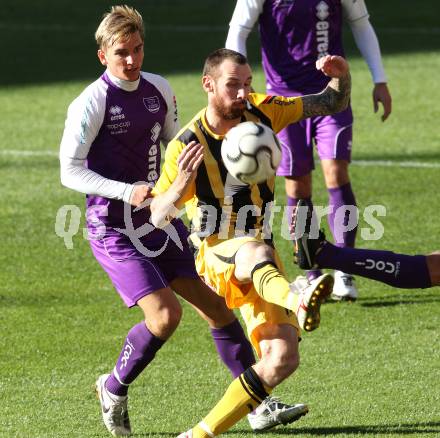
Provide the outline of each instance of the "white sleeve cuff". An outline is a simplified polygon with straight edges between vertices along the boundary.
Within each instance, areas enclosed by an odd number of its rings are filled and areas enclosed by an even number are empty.
[[[124,202],[129,204],[135,187],[135,185],[130,184],[126,184],[125,190],[124,190],[123,194],[122,199]]]

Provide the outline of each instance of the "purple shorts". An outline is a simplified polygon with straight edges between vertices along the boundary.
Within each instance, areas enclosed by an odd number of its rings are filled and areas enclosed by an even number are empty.
[[[281,143],[282,153],[282,159],[277,171],[277,175],[282,176],[302,176],[308,174],[314,169],[313,144],[315,143],[320,159],[337,159],[351,161],[352,132],[353,115],[350,106],[346,110],[331,116],[317,116],[295,123],[290,124],[278,134]]]
[[[92,251],[96,259],[107,273],[120,296],[128,307],[132,307],[143,297],[160,289],[168,287],[170,282],[179,277],[192,278],[199,278],[195,268],[194,258],[189,248],[187,241],[188,232],[182,224],[176,227],[182,248],[181,250],[172,238],[168,239],[165,233],[160,239],[156,239],[152,242],[142,238],[134,242],[127,236],[114,230],[106,234],[102,239],[90,241]]]

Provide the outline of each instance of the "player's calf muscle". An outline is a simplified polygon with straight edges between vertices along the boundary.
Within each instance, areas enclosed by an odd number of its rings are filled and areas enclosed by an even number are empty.
[[[271,387],[276,386],[292,374],[298,368],[299,363],[298,341],[294,327],[283,325],[273,325],[260,328],[260,336],[263,336],[260,345],[262,356],[260,361],[255,365],[255,369],[264,383]]]

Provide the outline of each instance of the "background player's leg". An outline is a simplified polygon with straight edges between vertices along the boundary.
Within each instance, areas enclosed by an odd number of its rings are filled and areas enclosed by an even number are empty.
[[[354,247],[357,229],[357,217],[356,202],[350,181],[348,168],[351,157],[353,116],[350,107],[344,111],[335,115],[319,118],[316,127],[316,144],[329,197],[328,205],[330,210],[328,217],[328,223],[336,245],[343,247]],[[337,300],[357,300],[358,293],[353,276],[338,270],[335,273],[335,282],[332,297]]]
[[[350,217],[351,209],[345,208],[348,206],[357,207],[355,198],[348,175],[348,162],[340,160],[322,160],[322,165],[326,179],[326,182],[329,194],[329,202],[330,212],[328,216],[328,223],[336,245],[342,247],[354,247],[357,230],[357,222],[356,217]]]
[[[286,213],[288,215],[287,222],[290,226],[292,219],[292,211],[297,204],[298,199],[307,199],[312,206],[312,175],[311,173],[314,168],[312,130],[313,126],[312,120],[308,119],[297,123],[291,124],[278,134],[281,143],[282,153],[282,157],[281,162],[277,170],[277,175],[285,177],[285,186],[287,206]],[[323,274],[320,270],[311,270],[306,272],[307,279],[311,281]],[[285,95],[281,92],[280,95]]]
[[[291,226],[293,218],[293,213],[297,205],[299,199],[303,199],[305,201],[313,208],[312,195],[311,197],[312,187],[312,176],[310,173],[306,175],[298,177],[285,177],[285,186],[287,197],[287,206],[286,213],[288,214],[287,221],[288,225]],[[322,275],[322,271],[318,269],[314,269],[306,271],[306,279],[310,282]]]
[[[328,223],[336,245],[342,247],[354,247],[358,225],[357,205],[348,174],[348,162],[343,160],[321,160],[329,196],[329,202],[330,212],[328,216]],[[335,273],[335,284],[332,296],[337,300],[353,300],[357,299],[358,294],[354,279],[350,274],[337,270]]]

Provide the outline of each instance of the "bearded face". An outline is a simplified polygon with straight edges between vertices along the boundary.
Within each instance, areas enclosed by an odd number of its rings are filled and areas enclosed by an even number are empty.
[[[223,119],[228,120],[232,120],[237,119],[242,117],[245,111],[246,107],[246,99],[238,99],[234,101],[230,102],[226,102],[223,98],[217,95],[213,100],[212,104],[216,111],[218,115],[220,115]]]
[[[245,111],[247,98],[251,88],[252,75],[251,70],[248,64],[237,64],[227,58],[220,66],[215,69],[209,77],[205,77],[206,82],[205,86],[209,94],[209,99],[210,105],[223,120],[233,120],[240,119],[243,115]]]

